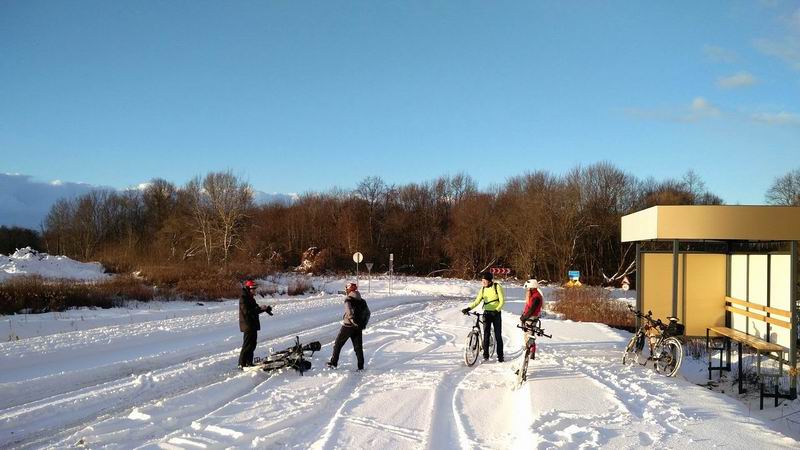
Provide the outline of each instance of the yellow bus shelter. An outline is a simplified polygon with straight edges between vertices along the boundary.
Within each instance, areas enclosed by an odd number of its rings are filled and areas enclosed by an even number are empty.
[[[724,327],[785,348],[791,368],[797,368],[798,314],[798,242],[800,238],[800,207],[758,206],[656,206],[622,217],[622,242],[636,242],[637,290],[637,308],[643,311],[652,310],[654,317],[676,316],[685,326],[687,336],[705,336],[709,328]],[[796,377],[792,377],[790,396],[796,397]]]

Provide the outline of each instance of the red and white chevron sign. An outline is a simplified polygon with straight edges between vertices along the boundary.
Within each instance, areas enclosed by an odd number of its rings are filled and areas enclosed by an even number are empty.
[[[490,272],[493,274],[500,275],[507,275],[511,273],[511,269],[509,268],[490,268]]]

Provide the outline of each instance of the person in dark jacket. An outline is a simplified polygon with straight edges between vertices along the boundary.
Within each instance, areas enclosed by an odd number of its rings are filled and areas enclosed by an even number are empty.
[[[357,359],[358,370],[363,370],[364,366],[364,358],[362,342],[362,324],[357,323],[355,313],[356,309],[361,307],[366,303],[362,298],[355,283],[348,283],[345,290],[346,296],[344,302],[344,313],[341,327],[334,344],[332,356],[327,365],[333,368],[337,367],[340,353],[342,348],[347,341],[351,339]]]
[[[257,333],[260,329],[260,325],[259,314],[265,312],[272,316],[272,306],[259,306],[254,297],[257,285],[253,280],[247,280],[244,284],[243,291],[239,301],[239,323],[240,331],[243,332],[243,343],[240,354],[238,365],[240,368],[253,366],[253,358],[257,343]]]

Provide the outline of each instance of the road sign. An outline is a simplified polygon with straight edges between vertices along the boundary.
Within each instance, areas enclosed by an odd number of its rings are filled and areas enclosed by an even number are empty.
[[[572,281],[579,281],[580,277],[580,271],[569,271],[568,274],[569,279]]]
[[[511,269],[509,268],[491,268],[489,269],[490,273],[500,275],[507,275],[511,273]]]
[[[367,267],[368,271],[371,271],[372,266],[373,268],[373,263],[366,263],[365,266]]]
[[[363,254],[359,252],[357,252],[353,254],[353,261],[357,263],[361,263],[363,260]]]
[[[630,289],[630,282],[627,276],[623,278],[622,284],[622,288],[625,292],[626,291]]]

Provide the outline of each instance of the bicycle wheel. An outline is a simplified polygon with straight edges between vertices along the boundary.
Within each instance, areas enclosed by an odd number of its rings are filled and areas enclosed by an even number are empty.
[[[531,347],[527,346],[521,365],[517,372],[517,387],[521,386],[527,379],[527,371],[529,359],[530,359]]]
[[[495,339],[493,334],[490,334],[489,339],[489,355],[490,357],[494,356],[495,353],[496,345]]]
[[[655,367],[656,371],[670,377],[675,376],[679,369],[682,362],[683,353],[682,346],[678,340],[674,338],[666,338],[661,344],[656,353],[657,357],[655,361]]]
[[[623,365],[627,364],[634,361],[636,357],[636,345],[637,335],[633,335],[629,341],[625,349],[622,360]]]
[[[285,359],[278,359],[280,360],[269,361],[262,363],[262,366],[263,370],[274,370],[282,368],[286,366],[287,364],[287,360]]]
[[[474,330],[468,334],[465,342],[464,355],[464,361],[467,366],[473,366],[477,360],[480,350],[480,341],[478,332]]]

